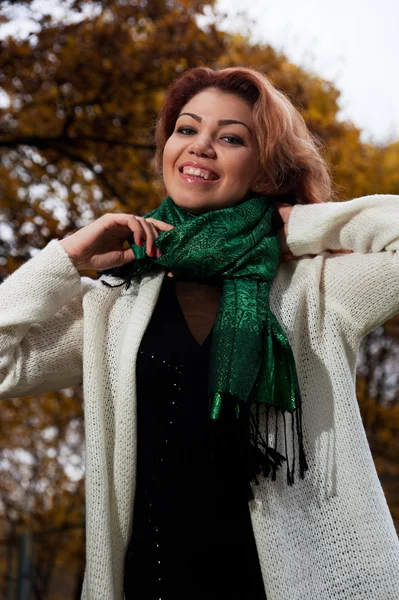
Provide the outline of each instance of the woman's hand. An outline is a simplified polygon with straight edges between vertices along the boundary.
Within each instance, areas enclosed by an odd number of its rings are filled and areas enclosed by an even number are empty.
[[[276,205],[281,218],[284,224],[283,228],[280,229],[279,234],[280,247],[282,252],[281,259],[283,261],[289,260],[295,256],[290,252],[287,244],[286,239],[288,232],[288,222],[293,206],[289,204],[278,202]]]
[[[289,260],[298,258],[290,252],[289,248],[287,244],[286,240],[288,233],[288,223],[291,213],[293,206],[289,204],[280,203],[276,203],[277,208],[281,218],[282,218],[284,225],[279,232],[279,237],[282,254],[281,255],[281,261],[283,262]],[[346,254],[354,252],[349,249],[342,249],[336,250],[328,249],[325,251],[334,254]]]
[[[71,259],[77,269],[103,270],[124,265],[134,259],[134,254],[131,248],[126,247],[127,240],[133,237],[135,244],[140,247],[145,243],[147,255],[155,258],[160,257],[160,253],[154,243],[160,232],[173,229],[172,225],[152,218],[146,219],[129,214],[118,213],[105,215],[70,236],[65,238],[60,242]]]

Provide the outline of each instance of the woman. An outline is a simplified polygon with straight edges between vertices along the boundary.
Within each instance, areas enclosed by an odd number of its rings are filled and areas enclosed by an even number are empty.
[[[398,586],[398,546],[393,524],[372,462],[355,397],[355,358],[361,337],[399,311],[398,245],[399,197],[371,196],[341,204],[324,202],[330,196],[329,179],[321,157],[299,114],[262,74],[238,67],[217,72],[196,68],[172,85],[157,127],[157,156],[169,198],[146,219],[129,215],[107,215],[60,242],[53,241],[0,287],[0,396],[21,395],[83,383],[85,398],[87,531],[87,563],[83,597],[91,600],[131,598],[243,598],[276,600],[396,598]],[[276,203],[286,225],[287,249],[296,258],[278,265]],[[114,269],[96,282],[78,278],[78,268]],[[248,506],[248,483],[253,494]],[[283,206],[293,197],[294,207]]]

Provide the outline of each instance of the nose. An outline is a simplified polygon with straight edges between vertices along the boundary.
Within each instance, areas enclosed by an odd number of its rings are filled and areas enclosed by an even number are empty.
[[[196,136],[189,149],[189,153],[195,155],[199,157],[210,158],[214,158],[216,155],[211,139],[207,136]]]

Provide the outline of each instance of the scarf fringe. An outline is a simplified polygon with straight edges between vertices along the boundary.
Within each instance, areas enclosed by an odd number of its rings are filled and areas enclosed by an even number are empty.
[[[248,501],[253,500],[254,496],[251,484],[259,485],[259,475],[276,482],[278,472],[286,465],[286,483],[291,486],[295,483],[296,467],[301,479],[304,479],[305,473],[308,469],[303,442],[302,415],[301,406],[291,412],[268,405],[255,403],[249,410],[240,403],[239,417],[237,420],[235,407],[237,400],[224,394],[224,413],[223,418],[211,421],[211,460],[216,461],[223,470],[228,469],[230,465],[239,469],[239,475],[247,486]],[[226,403],[230,404],[230,409],[226,410]],[[288,425],[291,418],[291,426]]]
[[[256,404],[249,416],[249,441],[252,454],[253,469],[255,476],[252,480],[257,486],[259,483],[257,475],[261,474],[266,478],[270,476],[272,481],[276,481],[277,471],[286,465],[286,483],[291,486],[295,483],[296,461],[298,454],[299,476],[303,479],[308,468],[303,443],[302,410],[300,406],[292,412],[280,409],[273,406]],[[288,436],[289,430],[287,420],[291,419],[291,437]],[[279,435],[279,425],[282,425],[283,433]],[[284,454],[279,451],[282,445],[284,449]]]

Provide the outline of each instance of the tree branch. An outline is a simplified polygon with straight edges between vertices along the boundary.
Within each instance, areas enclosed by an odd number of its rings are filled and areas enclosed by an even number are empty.
[[[57,148],[59,151],[72,160],[78,162],[82,164],[92,172],[97,180],[101,182],[108,190],[112,195],[112,196],[117,198],[121,203],[126,205],[126,201],[119,195],[117,191],[102,173],[96,172],[93,166],[90,161],[73,152],[70,148],[64,148],[60,147],[62,148]]]
[[[11,139],[0,139],[0,147],[10,148],[14,148],[20,145],[26,145],[44,149],[55,148],[57,144],[63,144],[76,146],[76,142],[87,141],[114,146],[119,146],[126,147],[138,150],[142,150],[155,151],[155,145],[151,144],[143,144],[120,140],[114,139],[102,139],[95,136],[82,136],[75,139],[67,136],[46,137],[28,136],[23,137],[18,137]]]

